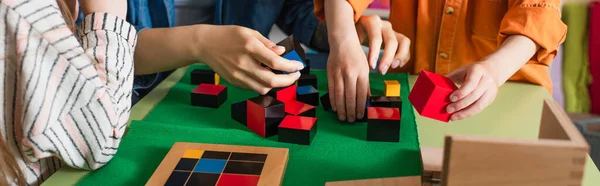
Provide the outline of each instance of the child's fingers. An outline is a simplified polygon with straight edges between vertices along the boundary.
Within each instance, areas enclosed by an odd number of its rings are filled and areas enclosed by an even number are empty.
[[[388,24],[390,23],[388,22],[384,22],[386,25],[384,28],[390,28],[388,29],[384,29],[382,30],[383,36],[383,38],[385,42],[384,44],[385,46],[383,55],[380,61],[379,68],[381,74],[386,74],[391,65],[392,61],[393,60],[395,55],[398,48],[398,41],[396,37],[395,32],[391,29],[391,25],[387,25]]]
[[[356,117],[357,119],[361,119],[364,117],[365,113],[364,113],[366,105],[366,102],[370,93],[369,77],[368,74],[365,76],[359,76],[357,80],[356,89],[357,94],[356,99]]]
[[[396,52],[396,57],[395,55],[394,60],[392,63],[392,68],[394,68],[403,67],[410,59],[410,47],[411,43],[410,39],[401,34],[397,33],[396,32],[396,36],[399,42],[398,48]]]
[[[375,69],[383,41],[382,38],[382,30],[381,19],[377,16],[369,16],[365,19],[364,23],[366,28],[369,42],[369,50],[368,59],[371,69]]]
[[[329,71],[328,69],[327,74],[328,84],[329,96],[330,104],[333,111],[335,112],[337,111],[337,107],[335,97],[336,94],[334,93],[336,92],[335,87],[335,75],[333,71]]]
[[[474,68],[470,68],[465,72],[466,74],[464,80],[464,82],[459,89],[453,92],[450,96],[450,100],[451,102],[455,102],[462,99],[473,91],[477,86],[482,77],[482,71],[478,70],[474,70]]]
[[[478,85],[478,87],[473,90],[473,91],[463,98],[462,98],[455,102],[448,105],[446,109],[448,113],[453,113],[461,110],[471,105],[480,99],[485,91],[487,90],[486,88],[481,86],[482,85]]]
[[[463,110],[460,111],[453,114],[452,113],[451,120],[454,121],[464,119],[475,115],[480,112],[486,107],[490,104],[491,104],[495,96],[495,94],[491,91],[485,91],[479,100],[478,100],[473,104]]]
[[[356,92],[357,86],[356,88],[357,82],[357,76],[352,75],[344,77],[345,101],[345,105],[346,117],[347,121],[351,123],[355,121],[356,117]]]
[[[335,77],[336,79],[334,87],[335,89],[335,93],[334,97],[336,104],[338,118],[341,122],[346,120],[346,116],[345,97],[344,80],[341,74],[341,73],[338,72]]]

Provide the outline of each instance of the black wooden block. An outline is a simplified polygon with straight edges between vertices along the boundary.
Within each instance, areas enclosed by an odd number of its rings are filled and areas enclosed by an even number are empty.
[[[330,102],[329,94],[328,92],[326,93],[322,96],[321,95],[320,100],[324,110],[327,111],[332,111],[331,103]]]
[[[300,71],[301,74],[310,74],[311,65],[310,63],[310,59],[306,59],[304,62],[305,64],[305,68],[301,70]]]
[[[290,116],[286,116],[279,126],[278,137],[278,141],[281,142],[291,143],[305,145],[310,145],[314,138],[317,132],[317,118],[312,117],[308,117],[294,116],[288,115]]]
[[[264,137],[268,137],[277,134],[277,127],[283,119],[285,115],[285,107],[284,103],[280,101],[273,97],[264,95],[252,98],[247,100],[247,127],[251,130]]]
[[[319,104],[319,94],[318,90],[314,87],[309,85],[305,86],[299,86],[297,89],[297,100],[304,103],[315,106],[318,106]]]
[[[227,99],[227,88],[226,86],[202,83],[195,89],[191,93],[191,105],[196,106],[208,107],[213,108],[219,108]]]
[[[371,106],[376,107],[391,107],[400,109],[401,112],[402,108],[402,101],[400,97],[395,97],[377,96],[373,96],[370,98],[371,102]]]
[[[312,74],[302,74],[298,80],[297,86],[304,86],[308,85],[312,86],[316,88],[318,87],[318,80],[316,75]]]
[[[373,107],[368,107],[368,113],[367,136],[367,141],[395,142],[400,142],[400,128],[401,124],[400,115],[399,109],[395,108]]]
[[[241,102],[235,103],[231,105],[231,118],[236,121],[245,126],[247,125],[247,101],[243,101]]]
[[[219,85],[219,77],[215,72],[211,70],[199,69],[195,69],[191,72],[190,76],[191,80],[191,84],[193,84],[197,85],[203,83]]]

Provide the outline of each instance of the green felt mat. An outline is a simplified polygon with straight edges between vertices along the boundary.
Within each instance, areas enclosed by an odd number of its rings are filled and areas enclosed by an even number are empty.
[[[398,176],[420,175],[422,169],[417,131],[413,109],[409,102],[404,101],[402,114],[401,139],[399,143],[365,141],[366,137],[366,123],[346,124],[338,121],[334,113],[324,111],[321,106],[317,108],[318,130],[316,137],[310,146],[299,145],[277,142],[277,137],[262,138],[230,118],[230,104],[248,99],[258,94],[228,85],[228,100],[218,109],[196,107],[190,106],[190,92],[196,86],[189,84],[189,72],[174,86],[167,95],[143,121],[133,121],[127,134],[121,144],[118,152],[111,162],[101,169],[89,174],[78,184],[83,185],[144,185],[175,142],[188,142],[211,143],[290,148],[290,154],[283,185],[300,186],[324,185],[324,182]],[[384,77],[378,74],[371,74],[372,94],[377,95],[382,93],[384,79],[397,79],[402,83],[401,95],[405,101],[409,93],[408,74],[389,74]],[[327,89],[325,71],[312,71],[319,79],[319,90],[323,95]],[[196,68],[207,68],[204,66],[194,66],[188,70]],[[225,86],[229,83],[221,81]]]

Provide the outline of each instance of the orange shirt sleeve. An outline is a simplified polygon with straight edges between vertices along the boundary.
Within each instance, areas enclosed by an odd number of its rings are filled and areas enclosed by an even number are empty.
[[[370,4],[371,4],[373,0],[347,0],[348,2],[352,7],[354,11],[354,21],[356,22],[362,15],[362,14]],[[324,1],[326,0],[314,0],[314,12],[317,17],[320,21],[325,21],[324,6]]]
[[[535,55],[530,62],[547,65],[549,65],[556,54],[558,46],[563,42],[564,42],[567,30],[567,26],[561,21],[560,8],[560,0],[547,0],[543,1],[537,0],[509,0],[509,7],[508,11],[504,16],[500,26],[499,32],[498,45],[502,44],[507,37],[511,35],[522,35],[531,39],[540,47]]]

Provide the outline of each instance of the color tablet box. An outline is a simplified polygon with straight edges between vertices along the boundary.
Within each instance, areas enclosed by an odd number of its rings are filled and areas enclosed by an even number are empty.
[[[180,185],[245,186],[262,186],[281,185],[288,159],[288,149],[276,148],[226,145],[210,144],[188,143],[176,142],[146,184],[149,186],[171,186]]]
[[[447,105],[451,103],[449,97],[452,92],[459,88],[448,78],[441,75],[423,70],[416,81],[410,94],[409,94],[408,98],[420,115],[433,119],[445,122],[449,122],[451,114],[446,111]]]
[[[202,83],[195,88],[191,93],[191,105],[196,106],[206,107],[213,108],[219,108],[227,99],[227,88],[226,86],[210,84]]]

